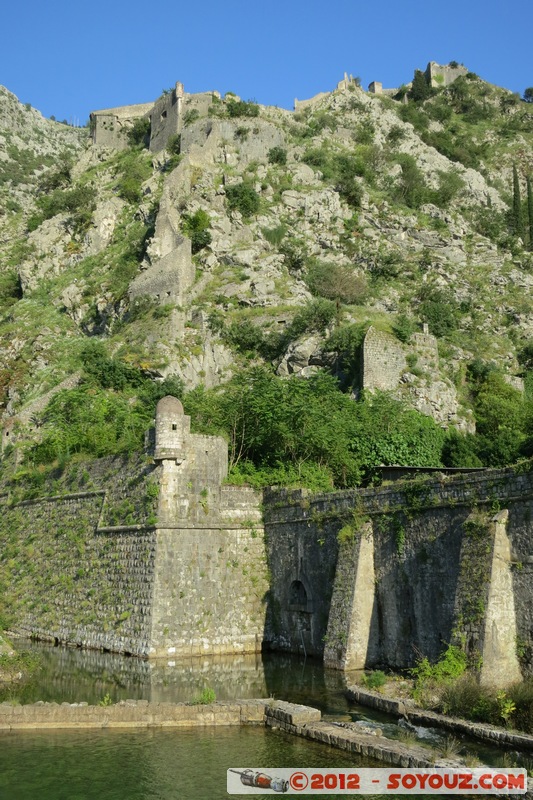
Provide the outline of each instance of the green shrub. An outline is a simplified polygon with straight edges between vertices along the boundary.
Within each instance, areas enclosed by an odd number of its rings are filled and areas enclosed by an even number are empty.
[[[309,267],[306,277],[306,282],[312,294],[333,300],[337,300],[343,303],[352,304],[363,303],[367,293],[367,283],[365,277],[355,272],[353,267],[331,263],[315,261]]]
[[[118,162],[118,179],[115,185],[118,195],[123,199],[132,204],[140,202],[142,195],[142,183],[148,179],[152,173],[151,166],[141,153],[130,151],[121,156]]]
[[[408,342],[414,332],[416,331],[417,327],[416,321],[411,317],[404,314],[399,314],[393,326],[393,332],[400,341],[404,343]]]
[[[67,189],[56,189],[48,195],[39,197],[36,204],[39,211],[29,217],[27,227],[29,231],[35,230],[45,220],[50,219],[60,213],[68,213],[70,222],[77,233],[81,233],[89,224],[96,205],[96,191],[90,184]]]
[[[216,702],[216,695],[214,690],[210,687],[205,687],[200,694],[195,696],[190,702],[191,705],[206,704],[211,704]]]
[[[168,140],[166,146],[167,151],[172,155],[178,156],[181,152],[181,134],[173,134]]]
[[[318,111],[308,118],[306,126],[302,129],[298,131],[297,138],[302,139],[309,139],[318,136],[321,132],[327,128],[331,130],[335,130],[337,123],[334,116],[326,111]],[[295,119],[301,120],[306,118],[305,111],[303,115],[295,116]]]
[[[45,172],[39,178],[38,183],[38,187],[41,192],[48,193],[58,188],[64,188],[70,184],[71,180],[71,171],[73,164],[72,158],[70,154],[65,152],[60,155],[59,159],[59,163]]]
[[[247,319],[233,322],[221,331],[223,340],[242,353],[255,353],[259,352],[264,341],[264,337],[262,329]]]
[[[511,686],[507,691],[508,697],[515,704],[515,709],[512,715],[512,722],[514,727],[529,734],[533,734],[533,680],[529,678],[524,681]]]
[[[188,126],[198,119],[200,115],[199,110],[194,108],[186,110],[183,116],[183,123],[184,127]]]
[[[454,298],[452,293],[448,290],[431,287],[426,285],[419,291],[419,297],[421,301],[419,307],[420,318],[428,324],[430,332],[437,337],[444,337],[456,330],[460,316],[460,309]]]
[[[473,718],[474,709],[479,709],[486,705],[485,701],[481,699],[483,692],[475,675],[466,673],[457,680],[443,687],[440,700],[440,708],[444,713],[465,718]],[[486,713],[482,713],[483,721],[487,721]]]
[[[451,429],[447,434],[443,445],[442,458],[444,465],[448,467],[466,467],[470,468],[483,466],[483,463],[477,455],[477,451],[479,446],[478,439],[475,435],[471,434],[462,435]]]
[[[308,302],[294,317],[290,327],[292,335],[295,337],[307,332],[316,332],[323,333],[332,323],[336,317],[337,311],[335,303],[326,299],[317,299]]]
[[[334,173],[331,154],[328,145],[324,144],[319,147],[308,147],[304,153],[301,160],[309,166],[317,168],[322,172],[323,178],[327,180],[333,178]]]
[[[184,233],[191,239],[191,248],[193,255],[210,244],[212,239],[211,235],[208,229],[211,222],[209,215],[204,210],[200,209],[191,215],[184,214],[182,217],[182,225]]]
[[[290,273],[299,273],[304,267],[308,258],[308,253],[305,244],[302,240],[291,237],[282,242],[279,248],[280,253],[284,256],[284,263]]]
[[[287,161],[287,150],[279,146],[275,146],[269,150],[267,155],[269,163],[284,166]]]
[[[135,147],[146,147],[149,145],[151,128],[150,118],[146,117],[142,117],[135,120],[131,128],[127,132],[127,139],[130,146]]]
[[[281,244],[287,232],[287,225],[281,224],[271,229],[263,228],[262,233],[264,237],[271,245],[279,247]]]
[[[377,689],[381,687],[385,684],[387,679],[385,673],[380,670],[375,670],[371,672],[362,676],[361,681],[362,685],[370,689]]]
[[[445,172],[439,170],[439,187],[431,193],[434,204],[442,208],[446,208],[456,196],[465,186],[464,181],[457,172],[453,171]]]
[[[371,273],[373,278],[379,278],[387,280],[397,277],[400,273],[404,265],[404,261],[402,255],[397,252],[389,252],[377,251],[374,262],[371,265]]]
[[[260,206],[260,198],[250,182],[244,181],[242,183],[236,184],[226,187],[226,199],[230,210],[238,210],[242,215],[246,219],[258,213]]]
[[[260,110],[258,104],[253,101],[238,101],[230,98],[230,99],[226,101],[226,110],[230,118],[243,117],[255,117],[259,116],[259,112]]]
[[[11,305],[22,298],[22,290],[19,276],[17,271],[13,269],[0,273],[0,306],[6,306]]]
[[[411,103],[399,106],[398,112],[401,119],[405,122],[411,123],[417,132],[421,134],[426,131],[429,125],[429,118],[425,111],[416,104]]]
[[[369,326],[368,322],[336,326],[325,343],[324,348],[325,352],[333,353],[336,357],[335,368],[336,373],[339,377],[342,388],[347,389],[358,387],[360,382],[361,352],[361,346]]]
[[[357,178],[365,176],[370,182],[371,180],[366,163],[361,159],[356,156],[348,155],[339,155],[334,158],[335,182],[335,188],[347,204],[356,209],[360,207],[363,194],[363,190],[361,185]]]
[[[448,645],[447,649],[435,664],[431,664],[426,657],[419,659],[416,666],[411,671],[417,685],[422,686],[432,682],[438,684],[449,683],[460,677],[465,671],[467,667],[467,656],[459,647],[452,645]]]
[[[444,124],[450,120],[453,114],[453,112],[449,105],[444,102],[438,101],[434,101],[425,105],[424,109],[426,113],[431,119]]]
[[[401,177],[396,192],[397,198],[406,205],[411,208],[418,208],[424,203],[429,201],[429,191],[426,185],[424,175],[418,167],[413,156],[403,153],[397,155],[395,159],[401,168]]]
[[[387,135],[387,142],[393,147],[397,145],[406,138],[406,132],[403,127],[397,125],[393,125],[390,129]]]
[[[109,693],[106,693],[98,703],[99,706],[106,707],[113,705],[113,701]]]
[[[236,485],[248,485],[259,489],[268,486],[281,486],[289,488],[296,488],[305,487],[314,492],[330,492],[334,487],[332,472],[326,466],[315,463],[305,463],[297,464],[284,462],[273,466],[256,467],[254,463],[248,460],[243,460],[231,468],[228,477],[230,483]]]
[[[245,126],[240,126],[235,129],[234,138],[241,142],[246,141],[250,132],[249,128]]]
[[[357,126],[354,133],[354,136],[357,142],[361,144],[373,144],[375,133],[375,126],[371,119],[366,119]]]

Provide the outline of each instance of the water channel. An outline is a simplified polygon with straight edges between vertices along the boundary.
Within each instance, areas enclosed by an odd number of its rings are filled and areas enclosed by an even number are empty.
[[[213,800],[226,797],[226,768],[245,765],[252,767],[371,766],[376,765],[327,747],[276,732],[253,728],[233,729],[221,728],[206,730],[75,731],[0,733],[0,796],[15,800],[120,800]],[[316,661],[278,654],[192,659],[188,662],[148,662],[112,654],[20,641],[16,645],[39,653],[42,664],[33,681],[22,690],[14,690],[22,702],[46,701],[98,703],[108,696],[113,702],[127,698],[177,702],[190,701],[206,687],[213,688],[219,700],[273,697],[321,708],[324,718],[340,721],[360,721],[380,727],[389,738],[404,738],[406,732],[392,719],[349,702],[343,695],[349,678],[336,671],[326,670]],[[495,766],[510,766],[506,753],[476,743],[462,742],[463,750]],[[441,750],[445,737],[437,732],[420,731],[419,742]]]

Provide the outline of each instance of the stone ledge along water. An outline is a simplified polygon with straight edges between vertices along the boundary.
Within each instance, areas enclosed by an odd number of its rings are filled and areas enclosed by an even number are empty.
[[[383,697],[377,693],[359,689],[358,687],[350,687],[346,693],[347,697],[357,703],[399,717],[403,717],[413,724],[445,729],[449,731],[492,743],[497,745],[510,746],[522,751],[533,750],[533,736],[521,733],[515,733],[488,724],[473,722],[436,713],[412,706],[408,703],[398,700]]]

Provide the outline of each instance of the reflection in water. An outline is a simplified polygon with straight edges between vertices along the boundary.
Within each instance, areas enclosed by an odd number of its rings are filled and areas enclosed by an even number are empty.
[[[39,652],[43,665],[30,684],[21,691],[21,686],[14,689],[24,702],[45,701],[98,703],[107,693],[114,702],[123,699],[144,699],[154,702],[188,702],[208,686],[214,689],[217,699],[224,700],[270,697],[313,705],[328,713],[346,713],[348,706],[343,694],[346,684],[344,675],[337,671],[325,670],[320,662],[284,654],[261,654],[201,657],[177,661],[144,661],[115,654],[19,640],[17,647]]]
[[[402,731],[395,719],[374,710],[355,705],[346,699],[344,693],[346,686],[356,682],[357,675],[333,670],[326,670],[320,662],[289,654],[271,653],[234,656],[217,656],[193,658],[183,661],[147,661],[115,654],[19,640],[16,649],[30,649],[39,653],[42,660],[42,668],[27,686],[9,686],[0,700],[17,698],[22,702],[48,701],[97,703],[108,694],[113,702],[129,698],[144,699],[154,702],[188,702],[208,687],[213,689],[218,700],[226,700],[268,697],[309,705],[320,709],[325,717],[345,721],[357,721],[378,724],[388,738],[402,738]],[[465,753],[478,756],[484,763],[504,766],[505,752],[500,748],[464,740],[463,745]],[[437,746],[440,739],[443,745],[447,734],[435,731],[429,740],[426,731],[422,730],[418,739],[420,745]]]
[[[218,728],[201,730],[119,732],[115,731],[92,731],[0,733],[0,796],[15,800],[155,800],[221,800],[228,797],[226,790],[226,770],[231,767],[273,768],[278,767],[371,766],[375,764],[317,744],[260,728]]]

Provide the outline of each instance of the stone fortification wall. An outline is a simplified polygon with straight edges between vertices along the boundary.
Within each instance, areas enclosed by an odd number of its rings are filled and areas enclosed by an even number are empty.
[[[90,115],[91,132],[94,144],[120,150],[128,146],[127,133],[137,119],[144,117],[150,120],[150,137],[149,148],[151,152],[163,151],[171,137],[181,132],[187,112],[195,112],[201,116],[206,115],[214,97],[220,97],[219,92],[208,92],[192,94],[185,93],[183,83],[177,82],[172,89],[164,93],[154,102],[93,111]]]
[[[496,684],[519,676],[518,659],[524,671],[531,671],[533,590],[530,573],[533,569],[531,514],[533,507],[533,473],[508,469],[452,478],[407,481],[376,489],[357,490],[312,497],[303,492],[271,492],[266,494],[265,523],[270,571],[275,576],[269,598],[267,638],[276,648],[325,654],[327,664],[340,668],[385,665],[402,669],[414,663],[418,650],[435,661],[449,642],[461,641],[472,654],[483,658],[482,679]]]
[[[436,88],[450,86],[457,78],[468,74],[468,69],[463,65],[457,64],[456,66],[446,65],[440,65],[435,62],[429,62],[424,73],[427,81],[431,86]]]
[[[155,103],[150,113],[151,130],[150,139],[150,151],[155,152],[164,149],[170,137],[177,134],[179,130],[182,106],[184,95],[184,89],[182,83],[177,82],[171,91],[161,96]]]
[[[259,652],[262,646],[264,627],[264,611],[263,598],[268,587],[262,527],[235,530],[196,525],[190,529],[159,529],[153,613],[154,623],[152,634],[151,655],[173,659],[208,654]]]
[[[159,519],[157,560],[155,565],[154,620],[150,653],[154,656],[183,657],[208,653],[253,652],[261,650],[264,626],[263,597],[268,588],[263,528],[259,513],[260,496],[251,490],[221,486],[228,470],[227,443],[221,437],[190,435],[190,418],[184,416],[180,402],[172,398],[165,398],[157,405],[155,459],[162,464],[161,491],[158,515]]]
[[[15,498],[3,497],[0,525],[0,568],[5,589],[4,599],[19,631],[45,638],[142,655],[148,654],[151,626],[151,606],[156,543],[153,525],[154,496],[157,492],[153,467],[136,460],[107,458],[91,464],[75,465],[63,475],[58,487],[47,487],[50,495],[16,503]]]
[[[387,391],[396,389],[400,381],[400,377],[407,367],[406,361],[402,346],[392,335],[378,330],[371,326],[366,333],[363,345],[362,364],[362,387],[371,390],[376,389]]]
[[[533,670],[533,556],[532,545],[533,473],[528,462],[523,469],[489,470],[471,475],[421,477],[387,486],[311,496],[308,492],[269,491],[264,494],[264,523],[261,518],[260,495],[249,488],[225,486],[227,447],[222,438],[190,434],[190,421],[177,398],[166,397],[158,403],[153,457],[113,458],[73,465],[40,487],[38,497],[22,499],[17,482],[3,491],[0,524],[0,585],[18,630],[61,641],[170,660],[209,654],[258,652],[262,646],[323,657],[330,668],[349,669],[381,665],[404,668],[414,663],[419,651],[435,661],[449,642],[460,642],[481,664],[482,681],[501,684]]]
[[[465,432],[474,432],[475,426],[471,417],[465,418],[459,415],[459,403],[455,386],[448,379],[441,376],[439,370],[439,357],[436,337],[426,333],[416,333],[411,336],[408,343],[402,344],[391,334],[378,330],[371,326],[366,333],[362,347],[361,370],[361,388],[371,391],[377,390],[397,392],[400,396],[407,399],[410,405],[422,413],[434,418],[436,422],[446,427],[451,424]]]
[[[159,258],[155,258],[151,264],[141,271],[131,283],[128,292],[130,297],[148,296],[162,305],[182,302],[185,292],[192,284],[194,277],[194,266],[191,256],[191,241],[181,236],[176,231],[174,247]],[[162,228],[165,221],[169,227],[176,228],[164,214],[159,221],[160,213],[158,219],[158,228]]]
[[[53,482],[42,487],[38,498],[20,501],[5,494],[0,522],[0,582],[6,589],[4,596],[18,631],[50,639],[143,656],[175,658],[196,655],[261,651],[265,622],[264,596],[268,589],[268,575],[258,494],[251,489],[221,486],[227,472],[227,444],[219,437],[191,435],[190,422],[177,398],[163,398],[157,409],[154,458],[108,459],[74,465]]]
[[[304,100],[294,99],[294,111],[296,112],[301,111],[307,108],[311,108],[322,100],[330,96],[331,92],[320,92],[310,98]]]
[[[91,132],[93,141],[96,145],[120,150],[128,147],[127,133],[137,119],[148,116],[154,103],[147,103],[107,109],[91,112],[90,117]]]

